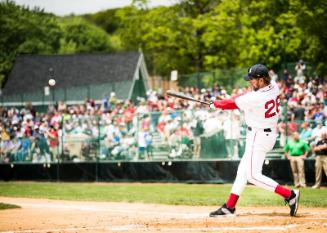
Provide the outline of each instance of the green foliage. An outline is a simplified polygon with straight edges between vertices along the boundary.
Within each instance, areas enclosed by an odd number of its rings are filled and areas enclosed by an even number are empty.
[[[231,68],[229,69],[218,69],[211,72],[196,73],[189,75],[182,75],[179,77],[178,84],[180,86],[196,86],[200,88],[207,87],[212,87],[218,85],[224,88],[228,91],[231,91],[235,87],[243,87],[247,85],[246,81],[242,78],[247,71],[246,69],[238,68]]]
[[[226,68],[236,67],[239,61],[238,56],[239,56],[240,48],[238,44],[241,37],[241,33],[239,31],[239,20],[240,4],[238,0],[233,0],[229,1],[223,1],[218,5],[208,14],[203,16],[201,22],[202,23],[204,32],[201,39],[207,52],[204,57],[204,64],[207,69]]]
[[[325,28],[327,28],[327,1],[313,0],[304,1],[296,0],[291,1],[293,7],[292,10],[295,16],[297,24],[301,29],[301,31],[304,35],[305,40],[302,41],[304,48],[301,52],[301,56],[304,59],[316,64],[317,68],[319,74],[327,75],[327,34]]]
[[[5,82],[11,70],[16,57],[19,54],[65,54],[89,52],[108,52],[112,51],[111,44],[120,45],[115,36],[110,37],[104,30],[80,18],[64,18],[59,20],[55,15],[44,13],[42,9],[37,8],[31,9],[16,5],[13,1],[7,0],[5,1],[0,1],[0,30],[1,34],[0,39],[0,83]]]
[[[185,184],[122,184],[118,183],[110,184],[111,183],[99,185],[95,183],[70,183],[18,182],[0,182],[0,196],[39,198],[84,201],[132,202],[153,203],[180,205],[217,205],[225,202],[231,189],[231,185]],[[274,193],[252,186],[248,186],[243,193],[239,203],[240,206],[280,206],[284,205],[283,199]],[[309,189],[301,189],[301,206],[327,208],[326,189],[315,190]]]
[[[121,39],[122,49],[134,49],[142,48],[145,53],[151,72],[168,77],[172,69],[176,69],[181,73],[201,72],[207,70],[223,69],[234,67],[248,67],[255,63],[263,63],[278,70],[286,62],[294,62],[301,58],[308,62],[319,64],[318,55],[320,60],[324,59],[319,49],[324,37],[321,29],[316,31],[317,36],[305,32],[312,30],[309,22],[314,21],[315,12],[324,20],[316,19],[320,28],[326,27],[325,15],[322,15],[325,4],[320,4],[318,9],[311,7],[314,1],[301,5],[302,1],[288,0],[269,1],[265,0],[249,0],[213,1],[203,0],[199,1],[189,0],[181,0],[177,5],[170,7],[159,7],[152,9],[131,7],[121,8],[115,12],[115,17],[110,17],[115,22],[119,19],[120,24],[118,30],[112,33],[117,33]],[[309,17],[309,21],[300,20],[302,16],[299,11]]]
[[[158,74],[168,78],[171,71],[177,69],[180,74],[235,68],[246,68],[256,63],[263,63],[278,71],[286,63],[295,62],[301,59],[317,68],[319,75],[325,75],[327,71],[327,40],[326,33],[323,29],[327,28],[327,2],[318,0],[278,0],[274,1],[264,0],[180,0],[177,4],[170,7],[158,7],[149,9],[147,0],[134,0],[130,6],[118,9],[111,9],[93,14],[74,17],[61,18],[48,14],[37,8],[30,9],[16,5],[12,0],[0,1],[0,80],[7,78],[17,54],[21,53],[44,54],[65,54],[95,52],[128,51],[142,49],[145,55],[150,74]],[[206,77],[205,85],[210,85],[211,79]],[[225,83],[224,79],[217,75],[219,82]],[[232,79],[234,84],[242,80],[240,75],[238,80]]]
[[[159,7],[152,10],[139,10],[134,7],[129,7],[117,11],[117,15],[120,19],[122,26],[118,31],[123,47],[128,50],[136,50],[141,47],[146,56],[148,66],[151,72],[166,75],[173,69],[179,68],[180,71],[186,71],[187,61],[189,59],[190,51],[184,46],[190,41],[189,38],[185,37],[185,28],[177,22],[176,13],[175,11],[165,7]]]
[[[60,47],[59,52],[60,54],[77,53],[83,53],[91,51],[102,52],[109,52],[112,50],[111,47],[109,37],[107,33],[102,29],[92,24],[81,18],[76,17],[72,18],[70,17],[60,21],[60,26],[62,30],[63,34],[60,40]]]
[[[15,3],[11,1],[0,1],[0,29],[1,33],[0,42],[0,75],[2,78],[8,75],[11,69],[17,54],[22,53],[32,53],[37,54],[54,53],[59,47],[59,40],[61,33],[59,26],[57,25],[55,17],[52,15],[44,13],[43,11],[37,8],[31,10],[27,8],[15,5]]]
[[[89,14],[82,16],[89,21],[95,23],[93,24],[100,25],[108,34],[113,33],[117,30],[118,30],[121,24],[118,17],[116,15],[117,9],[107,9],[109,10],[99,12],[94,14]]]
[[[229,91],[231,91],[233,87],[245,86],[245,83],[240,83],[239,80],[243,80],[244,73],[245,75],[247,71],[246,69],[232,68],[230,69],[223,69],[217,70],[212,73],[213,75],[208,77],[204,77],[204,80],[203,80],[206,85],[205,86],[209,87],[213,85],[214,84],[218,84],[222,86],[228,90]]]

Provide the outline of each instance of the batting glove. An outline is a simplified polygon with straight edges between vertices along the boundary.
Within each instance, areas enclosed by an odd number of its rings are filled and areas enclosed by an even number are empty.
[[[210,102],[209,104],[209,108],[212,109],[216,109],[215,104],[214,106],[214,102]]]

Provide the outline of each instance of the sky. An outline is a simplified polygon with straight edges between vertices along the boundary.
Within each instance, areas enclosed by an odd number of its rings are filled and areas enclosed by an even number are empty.
[[[63,16],[68,15],[72,13],[76,15],[81,14],[89,13],[93,13],[111,8],[117,8],[127,6],[131,4],[132,0],[13,0],[19,5],[23,5],[28,6],[32,8],[37,6],[43,9],[47,12],[53,13],[59,16]],[[150,0],[149,7],[153,7],[162,5],[167,6],[174,4],[177,0]]]

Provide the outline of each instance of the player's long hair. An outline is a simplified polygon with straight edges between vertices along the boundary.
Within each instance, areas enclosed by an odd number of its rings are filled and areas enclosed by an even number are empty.
[[[271,77],[269,75],[265,77],[262,77],[264,81],[265,84],[268,85],[271,83]]]

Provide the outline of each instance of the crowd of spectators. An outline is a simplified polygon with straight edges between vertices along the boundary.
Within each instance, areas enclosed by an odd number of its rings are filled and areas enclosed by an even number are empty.
[[[157,141],[166,143],[169,147],[169,157],[176,158],[185,156],[189,158],[200,158],[201,144],[201,138],[209,137],[222,130],[225,134],[227,157],[232,158],[238,158],[239,140],[244,134],[242,115],[237,109],[231,112],[218,110],[212,110],[205,108],[198,103],[182,100],[164,95],[158,91],[148,90],[146,98],[140,98],[136,101],[118,99],[114,92],[100,101],[87,100],[82,104],[67,106],[65,102],[61,101],[54,106],[50,105],[48,111],[44,113],[35,110],[36,106],[29,104],[23,108],[0,108],[0,125],[1,135],[0,154],[2,162],[41,162],[66,161],[78,161],[102,159],[126,159],[133,160],[153,158],[154,148]],[[286,69],[279,78],[271,69],[270,74],[280,87],[281,91],[280,120],[278,127],[280,134],[280,146],[284,147],[294,132],[300,132],[299,137],[313,148],[320,139],[321,132],[325,130],[326,124],[327,85],[326,81],[318,77],[305,77],[305,65],[300,60],[299,67],[295,67],[297,74],[294,78]],[[227,90],[217,84],[211,88],[203,89],[192,87],[180,88],[180,91],[202,100],[209,101],[219,98],[226,98],[244,93],[249,90],[245,88],[235,88],[228,94]]]

